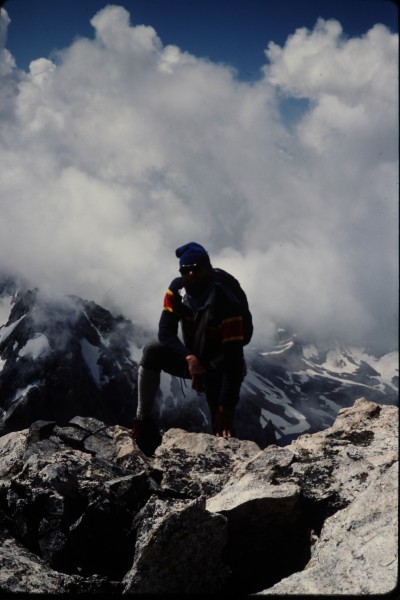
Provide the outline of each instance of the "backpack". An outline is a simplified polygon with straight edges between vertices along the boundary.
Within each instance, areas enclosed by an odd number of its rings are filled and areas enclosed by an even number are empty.
[[[253,326],[252,315],[249,309],[248,301],[245,293],[237,279],[229,273],[219,268],[213,268],[216,284],[220,286],[233,295],[239,303],[241,307],[244,327],[244,345],[247,345],[251,340],[253,332]]]

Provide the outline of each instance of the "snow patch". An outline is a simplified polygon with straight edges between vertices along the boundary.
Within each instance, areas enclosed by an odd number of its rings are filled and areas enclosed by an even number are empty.
[[[83,314],[86,318],[91,327],[95,330],[99,337],[99,339],[101,343],[104,347],[108,348],[110,343],[108,339],[104,337],[100,331],[95,325],[85,310],[82,310]]]
[[[351,355],[346,355],[338,349],[327,352],[326,360],[324,364],[320,366],[334,373],[341,374],[345,373],[350,374],[354,373],[359,367],[359,362]]]
[[[349,379],[339,377],[339,376],[332,375],[328,372],[319,373],[315,374],[314,370],[308,369],[306,372],[310,379],[313,379],[317,377],[321,377],[328,380],[338,382],[347,385],[358,385],[362,387],[368,388],[372,387],[367,385],[360,382]]]
[[[94,346],[88,342],[85,338],[80,340],[82,355],[97,386],[100,387],[100,366],[98,365],[98,361],[100,354],[100,349],[96,346]]]
[[[278,440],[284,435],[292,435],[296,434],[300,435],[308,430],[310,426],[305,416],[300,413],[291,407],[285,407],[285,414],[292,412],[292,414],[296,414],[299,418],[298,423],[292,424],[285,420],[281,417],[275,414],[270,413],[265,409],[261,409],[262,415],[265,420],[269,419],[273,424],[275,430],[275,434]]]
[[[7,323],[10,315],[11,313],[13,301],[13,296],[2,296],[4,297],[0,297],[0,327],[1,327]]]
[[[379,358],[362,353],[360,354],[361,359],[368,363],[373,369],[380,374],[376,378],[380,381],[383,386],[387,385],[396,391],[398,391],[398,387],[392,383],[393,379],[399,376],[399,355],[398,351],[394,351]]]
[[[317,347],[314,345],[308,345],[303,348],[303,355],[305,359],[309,359],[313,357],[318,357],[319,353]]]
[[[19,388],[17,389],[13,398],[10,403],[10,406],[16,402],[18,400],[23,397],[27,395],[31,388],[37,387],[37,383],[33,383],[31,384],[30,384],[24,388]]]
[[[27,341],[24,347],[19,350],[18,356],[22,358],[23,357],[29,357],[35,360],[41,357],[48,355],[50,351],[50,345],[48,339],[44,334],[38,333],[34,337]]]
[[[282,354],[291,348],[292,348],[294,344],[293,340],[289,340],[289,341],[281,345],[277,346],[275,350],[263,352],[258,353],[263,357],[267,356],[276,355]]]
[[[0,343],[8,337],[25,316],[24,314],[22,317],[21,317],[15,322],[7,326],[0,327]]]

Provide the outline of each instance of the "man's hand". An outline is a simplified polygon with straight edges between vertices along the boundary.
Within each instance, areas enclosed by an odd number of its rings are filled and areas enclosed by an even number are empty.
[[[192,387],[196,392],[200,393],[204,392],[205,388],[205,369],[201,363],[195,355],[189,355],[185,357],[188,364],[189,371],[192,381]]]
[[[219,405],[217,408],[214,419],[214,432],[217,437],[222,437],[228,439],[234,435],[233,428],[234,408],[226,406]]]

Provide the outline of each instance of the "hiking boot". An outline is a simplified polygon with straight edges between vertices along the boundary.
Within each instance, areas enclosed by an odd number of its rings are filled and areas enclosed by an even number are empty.
[[[155,423],[150,417],[147,417],[142,420],[135,419],[132,427],[131,434],[133,439],[141,451],[147,456],[152,456],[157,447],[162,443],[162,437]]]

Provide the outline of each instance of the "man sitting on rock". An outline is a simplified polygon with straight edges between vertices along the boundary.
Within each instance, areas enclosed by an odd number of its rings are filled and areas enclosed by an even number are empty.
[[[165,295],[163,309],[159,323],[158,340],[145,346],[138,374],[138,402],[137,413],[132,432],[133,437],[144,453],[151,455],[162,440],[155,424],[150,417],[156,394],[159,387],[161,370],[177,377],[192,379],[192,386],[199,394],[205,393],[211,414],[213,431],[216,436],[228,438],[234,435],[233,425],[234,413],[245,371],[243,349],[245,343],[242,306],[233,292],[221,284],[211,264],[208,252],[199,244],[191,242],[178,248],[175,255],[179,258],[180,276],[172,281]],[[183,343],[178,336],[178,325],[181,323]]]

